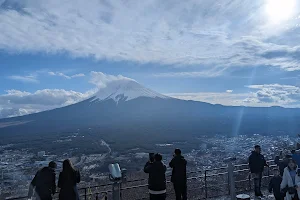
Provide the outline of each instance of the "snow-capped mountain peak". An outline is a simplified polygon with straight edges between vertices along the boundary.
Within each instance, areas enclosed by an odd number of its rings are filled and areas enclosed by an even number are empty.
[[[166,96],[146,88],[137,82],[131,79],[120,79],[122,80],[117,80],[107,83],[105,88],[101,88],[94,96],[95,97],[91,100],[94,101],[101,101],[105,100],[112,99],[116,102],[118,102],[121,100],[127,101],[140,97],[161,98],[170,98]]]

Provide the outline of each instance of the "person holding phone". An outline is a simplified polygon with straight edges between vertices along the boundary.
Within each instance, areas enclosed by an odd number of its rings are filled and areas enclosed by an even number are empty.
[[[148,174],[149,174],[148,185],[149,192],[150,196],[150,200],[165,200],[166,198],[166,178],[165,174],[167,169],[165,165],[163,164],[162,159],[162,155],[157,153],[153,157],[153,154],[149,154],[149,160],[146,164],[144,168],[144,172]]]

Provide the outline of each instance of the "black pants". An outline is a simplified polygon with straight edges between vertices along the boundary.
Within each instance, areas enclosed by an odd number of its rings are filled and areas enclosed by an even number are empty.
[[[283,200],[285,198],[281,196],[283,195],[275,195],[274,193],[275,200]]]
[[[176,196],[176,200],[187,200],[187,184],[185,183],[173,183]]]
[[[262,172],[258,173],[257,172],[254,178],[254,188],[255,196],[259,196],[262,195],[261,188]]]
[[[155,194],[150,194],[150,200],[165,200],[166,198],[166,193],[162,194],[158,194],[154,195]]]
[[[40,196],[36,195],[36,200],[52,200],[52,196]]]
[[[283,195],[279,192],[274,192],[273,195],[274,193],[275,200],[284,200],[284,199]]]

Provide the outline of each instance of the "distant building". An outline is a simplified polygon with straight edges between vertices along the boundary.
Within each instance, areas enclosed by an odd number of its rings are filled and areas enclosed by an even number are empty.
[[[39,156],[37,157],[41,157],[45,156],[45,151],[41,151],[40,152],[39,151],[37,155]]]

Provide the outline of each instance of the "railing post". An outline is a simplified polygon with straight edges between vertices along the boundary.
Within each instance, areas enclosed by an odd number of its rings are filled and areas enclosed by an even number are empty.
[[[120,200],[121,198],[120,194],[121,188],[121,183],[117,181],[118,182],[114,182],[112,188],[113,186],[112,191],[113,200]]]
[[[249,183],[249,189],[251,192],[252,188],[251,184],[252,186],[251,181],[251,174],[248,175]]]
[[[84,190],[85,196],[84,194],[84,199],[87,200],[87,188],[85,188]]]
[[[230,186],[230,192],[231,200],[235,200],[236,198],[235,184],[234,173],[234,167],[231,161],[230,163],[229,161],[228,166],[228,171]]]
[[[205,199],[209,198],[208,197],[207,184],[207,170],[205,170],[205,175],[204,179],[205,183]]]
[[[227,173],[228,175],[228,195],[230,195],[230,180],[229,173]]]

